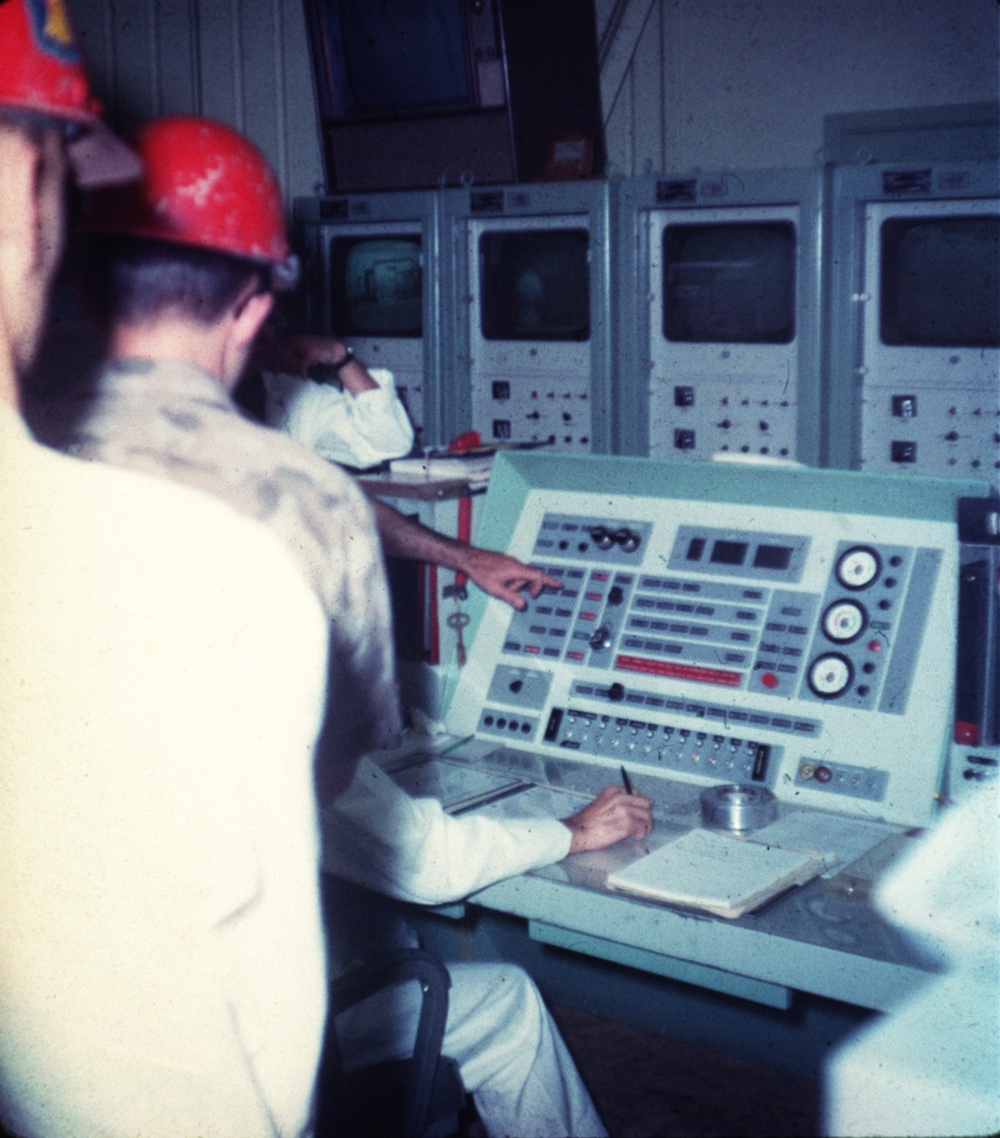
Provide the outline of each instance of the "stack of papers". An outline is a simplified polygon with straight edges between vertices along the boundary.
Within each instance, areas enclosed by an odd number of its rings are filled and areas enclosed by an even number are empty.
[[[493,459],[493,454],[473,454],[466,457],[457,455],[394,459],[390,464],[390,471],[392,475],[436,480],[459,479],[469,482],[472,486],[484,486],[489,482]]]

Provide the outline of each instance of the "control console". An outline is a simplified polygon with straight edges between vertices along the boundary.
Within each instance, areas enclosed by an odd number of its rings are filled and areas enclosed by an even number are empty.
[[[499,461],[486,506],[486,530],[479,539],[543,568],[559,585],[547,587],[520,612],[489,602],[449,711],[449,728],[515,745],[699,783],[758,783],[788,801],[910,825],[926,823],[934,812],[951,723],[958,554],[955,516],[957,495],[979,485],[927,479],[910,495],[894,480],[837,472],[516,454]],[[490,534],[491,499],[506,497]]]

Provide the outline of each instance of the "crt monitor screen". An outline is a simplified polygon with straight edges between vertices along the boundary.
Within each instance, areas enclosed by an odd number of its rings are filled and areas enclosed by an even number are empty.
[[[422,333],[422,293],[421,240],[419,236],[405,237],[336,237],[331,240],[330,253],[332,324],[337,333],[344,336],[420,337]]]
[[[668,340],[690,343],[788,344],[795,336],[795,276],[796,236],[793,222],[761,222],[669,224],[663,230],[663,332]]]
[[[463,0],[315,0],[334,101],[334,115],[347,118],[467,105],[472,103],[462,12]]]
[[[482,334],[488,340],[586,341],[590,334],[590,296],[589,233],[584,227],[485,232],[480,237],[481,298]]]
[[[886,219],[881,228],[881,274],[880,336],[886,345],[926,347],[1000,348],[1000,217],[993,215],[967,215],[963,216],[901,217]]]

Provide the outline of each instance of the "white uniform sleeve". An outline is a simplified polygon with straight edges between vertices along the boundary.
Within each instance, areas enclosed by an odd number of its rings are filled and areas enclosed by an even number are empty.
[[[436,799],[411,797],[371,760],[362,758],[351,786],[324,810],[321,820],[323,869],[394,898],[424,904],[439,904],[459,899],[504,878],[561,860],[570,851],[571,831],[558,819],[491,819],[468,814],[455,819],[446,814]]]
[[[414,436],[412,425],[396,391],[392,373],[383,369],[373,369],[369,373],[379,386],[356,396],[329,385],[285,375],[265,374],[264,378],[267,395],[267,420],[270,425],[286,432],[305,446],[331,461],[363,469],[405,454],[412,448]]]

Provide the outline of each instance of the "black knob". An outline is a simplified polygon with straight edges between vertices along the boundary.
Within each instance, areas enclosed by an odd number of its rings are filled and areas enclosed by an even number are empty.
[[[611,645],[611,632],[607,626],[602,625],[593,632],[590,637],[589,642],[591,648],[596,651],[607,650]]]
[[[612,533],[603,526],[593,526],[590,531],[591,537],[598,549],[605,550],[609,549],[614,543],[615,539]]]
[[[641,539],[639,535],[633,531],[627,528],[621,528],[615,532],[614,539],[621,547],[624,552],[631,553],[638,549]]]
[[[609,591],[607,601],[608,605],[616,606],[621,604],[624,598],[624,594],[623,590],[620,586],[614,585]]]
[[[608,690],[608,697],[611,701],[618,702],[623,701],[625,694],[625,688],[621,683],[616,682],[611,684]]]

